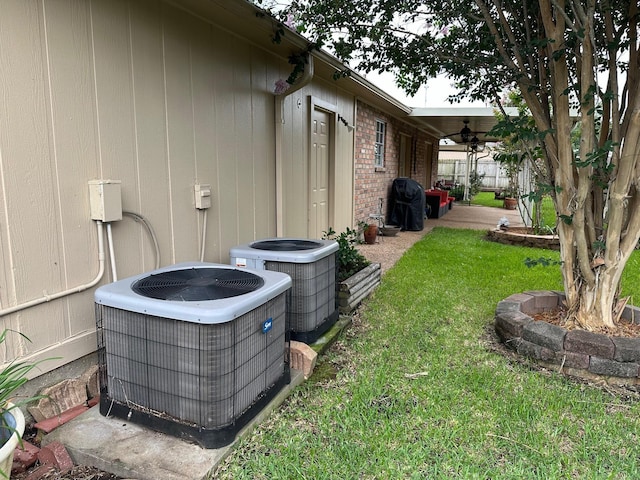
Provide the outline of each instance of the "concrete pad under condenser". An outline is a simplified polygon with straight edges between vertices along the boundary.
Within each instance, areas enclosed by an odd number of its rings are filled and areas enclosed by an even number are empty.
[[[304,381],[303,372],[291,368],[291,379],[264,409],[257,414],[238,434],[232,444],[216,449],[207,449],[180,439],[118,418],[101,416],[98,405],[68,423],[58,428],[43,438],[42,445],[58,440],[64,445],[75,463],[95,467],[121,477],[142,480],[201,480],[225,458],[239,439],[244,437],[276,408],[280,405],[294,388]]]

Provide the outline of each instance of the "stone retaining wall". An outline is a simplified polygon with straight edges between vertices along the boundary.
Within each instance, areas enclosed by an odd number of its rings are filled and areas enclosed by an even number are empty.
[[[554,235],[538,235],[528,234],[499,230],[491,230],[487,232],[487,238],[498,243],[538,248],[549,249],[559,251],[560,247],[559,238]]]
[[[552,291],[529,291],[519,294],[515,294],[498,303],[495,315],[495,330],[502,342],[519,354],[528,357],[545,366],[555,368],[563,373],[591,380],[597,379],[613,385],[640,386],[640,338],[617,337],[580,330],[570,330],[542,321],[536,321],[528,315],[556,309],[564,299],[564,293]],[[628,306],[621,317],[640,324],[640,308]]]

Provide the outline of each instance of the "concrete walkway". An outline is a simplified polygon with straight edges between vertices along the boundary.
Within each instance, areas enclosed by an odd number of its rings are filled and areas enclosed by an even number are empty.
[[[425,228],[430,230],[437,226],[483,230],[490,230],[496,228],[500,218],[505,217],[509,220],[510,226],[514,227],[519,226],[524,226],[518,210],[509,210],[497,208],[474,205],[457,204],[445,215],[438,219],[426,219]]]
[[[404,253],[409,248],[436,227],[443,227],[482,230],[492,230],[496,228],[499,220],[503,217],[507,218],[511,227],[524,226],[519,211],[472,205],[454,204],[454,207],[440,219],[425,219],[423,231],[407,231],[399,232],[395,237],[381,237],[372,245],[358,245],[358,250],[371,262],[380,263],[383,273],[393,266]]]

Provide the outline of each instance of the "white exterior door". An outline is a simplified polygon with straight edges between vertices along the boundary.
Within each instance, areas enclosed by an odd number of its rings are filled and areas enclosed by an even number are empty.
[[[309,171],[310,181],[309,238],[321,238],[324,231],[329,229],[329,203],[330,193],[329,188],[330,170],[330,126],[331,114],[314,108],[312,120],[310,167]]]

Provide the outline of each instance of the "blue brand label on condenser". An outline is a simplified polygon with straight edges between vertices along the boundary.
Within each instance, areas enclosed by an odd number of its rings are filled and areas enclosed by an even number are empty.
[[[273,325],[273,321],[272,318],[269,318],[263,322],[262,327],[262,332],[266,334],[268,332],[272,329]]]

